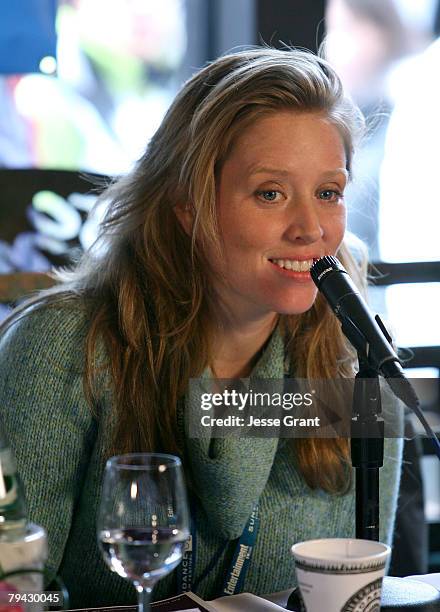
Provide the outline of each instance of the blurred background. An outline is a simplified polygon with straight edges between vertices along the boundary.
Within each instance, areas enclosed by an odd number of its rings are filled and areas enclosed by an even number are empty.
[[[371,304],[391,322],[397,345],[410,348],[408,366],[413,377],[437,379],[437,387],[424,396],[424,407],[438,431],[440,424],[438,401],[440,361],[440,327],[437,322],[440,305],[440,191],[438,187],[440,126],[440,0],[15,0],[0,7],[0,319],[26,291],[44,287],[52,282],[46,273],[55,265],[67,265],[73,254],[91,245],[106,203],[91,211],[101,186],[111,177],[125,173],[142,153],[183,81],[204,63],[229,50],[248,45],[299,46],[316,52],[321,44],[351,95],[367,116],[368,130],[355,161],[354,179],[347,193],[350,230],[367,244],[375,278],[370,291]],[[440,571],[440,470],[425,444],[419,472],[409,473],[407,498],[402,497],[400,512],[413,522],[425,516],[427,529],[419,534],[420,552],[407,566],[395,567],[395,573],[422,573],[424,569]],[[422,478],[425,491],[422,509],[409,510]],[[416,459],[408,458],[408,465],[418,466]]]

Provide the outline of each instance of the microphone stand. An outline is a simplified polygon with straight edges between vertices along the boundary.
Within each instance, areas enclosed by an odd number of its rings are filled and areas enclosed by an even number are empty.
[[[356,538],[379,541],[379,470],[383,466],[384,452],[384,422],[381,416],[381,398],[378,369],[374,367],[369,358],[369,346],[364,336],[353,322],[348,318],[344,318],[341,323],[342,331],[356,349],[358,357],[359,370],[355,377],[352,405],[351,434],[351,457],[352,465],[355,469],[356,505]]]
[[[379,541],[379,470],[383,466],[384,450],[384,422],[381,416],[381,400],[379,378],[378,372],[371,367],[365,354],[358,352],[359,370],[355,378],[352,409],[351,430],[351,457],[352,465],[355,469],[356,503],[356,538]]]
[[[359,370],[355,378],[351,425],[351,455],[352,465],[355,469],[356,505],[356,538],[379,541],[379,470],[383,466],[384,452],[384,421],[382,417],[381,397],[378,371],[369,362],[367,352],[368,344],[363,351],[358,341],[357,346]],[[383,577],[381,608],[382,612],[395,612],[409,609],[422,612],[440,610],[440,597],[438,591],[431,585],[404,578]]]
[[[350,336],[358,354],[359,370],[355,377],[352,405],[351,432],[351,457],[352,465],[355,469],[355,478],[356,538],[379,541],[379,528],[380,524],[379,509],[379,472],[384,460],[384,420],[381,415],[382,411],[379,372],[370,363],[368,357],[368,345],[351,321],[345,320],[342,324],[342,330],[350,330]],[[381,612],[402,612],[407,609],[416,612],[440,612],[440,595],[438,590],[429,584],[405,578],[384,576],[382,587]],[[287,610],[303,610],[297,588],[291,594],[287,603]]]
[[[340,321],[342,331],[358,353],[359,371],[355,378],[351,426],[351,458],[356,477],[356,538],[379,541],[379,471],[384,461],[384,422],[382,417],[379,372],[385,377],[395,396],[400,399],[415,412],[430,437],[434,440],[435,451],[440,460],[440,444],[420,409],[418,398],[404,376],[398,356],[387,343],[392,344],[391,338],[378,314],[373,318],[346,271],[335,257],[325,256],[313,263],[310,271],[312,279]],[[381,612],[409,609],[426,612],[440,609],[440,592],[430,585],[403,578],[386,577],[383,582]]]

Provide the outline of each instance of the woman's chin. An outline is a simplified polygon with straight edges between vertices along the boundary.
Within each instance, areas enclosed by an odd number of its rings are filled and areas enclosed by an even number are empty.
[[[315,301],[316,297],[317,291],[313,291],[313,295],[308,296],[304,296],[304,299],[298,299],[287,301],[282,301],[278,306],[276,310],[277,313],[283,315],[300,315],[308,311],[313,305]]]

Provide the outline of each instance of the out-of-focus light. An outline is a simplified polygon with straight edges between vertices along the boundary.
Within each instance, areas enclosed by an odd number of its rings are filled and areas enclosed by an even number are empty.
[[[135,500],[137,498],[138,494],[138,489],[136,481],[131,483],[130,492],[130,496],[132,500]]]
[[[439,283],[415,283],[413,284],[398,284],[387,287],[385,293],[385,298],[387,318],[392,323],[396,344],[401,347],[410,346],[435,346],[440,344],[440,329],[432,323],[438,319],[438,306],[440,302],[440,288]],[[415,316],[414,308],[415,303],[423,304],[423,316]]]
[[[41,59],[39,66],[40,71],[45,74],[50,75],[55,73],[57,68],[57,62],[54,56],[46,56]]]

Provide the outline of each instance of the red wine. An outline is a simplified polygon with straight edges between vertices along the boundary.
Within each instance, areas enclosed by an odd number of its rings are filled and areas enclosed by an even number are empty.
[[[129,528],[127,529],[105,530],[100,532],[99,538],[107,564],[122,577],[134,580],[140,579],[157,580],[174,569],[179,563],[182,557],[182,551],[184,543],[187,538],[187,534],[174,528]]]

